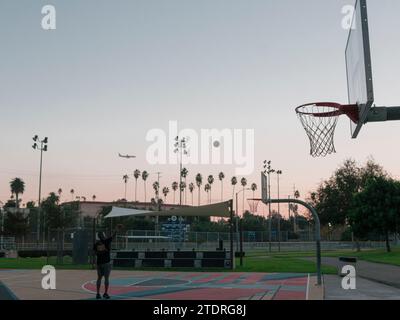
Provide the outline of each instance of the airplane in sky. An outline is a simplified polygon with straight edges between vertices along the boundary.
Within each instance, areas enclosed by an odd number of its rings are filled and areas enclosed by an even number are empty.
[[[119,153],[118,152],[119,157],[128,159],[135,158],[136,158],[136,156],[130,155],[126,154],[128,155],[122,155]]]

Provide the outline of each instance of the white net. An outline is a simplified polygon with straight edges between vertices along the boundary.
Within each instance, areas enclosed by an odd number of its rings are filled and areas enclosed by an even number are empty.
[[[262,199],[249,199],[247,200],[249,205],[250,211],[252,213],[256,213],[257,211],[258,205],[261,200]]]
[[[299,107],[296,110],[298,116],[306,132],[310,142],[310,154],[314,157],[323,157],[336,152],[334,144],[334,135],[339,116],[343,113],[336,108],[328,105],[322,105],[324,106],[312,104]]]

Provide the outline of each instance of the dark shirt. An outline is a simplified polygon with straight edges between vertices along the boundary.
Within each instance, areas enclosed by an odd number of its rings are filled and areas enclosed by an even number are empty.
[[[98,240],[94,245],[93,249],[96,254],[97,258],[97,265],[105,264],[110,262],[111,261],[110,256],[111,247],[111,243],[113,239],[112,237],[111,237],[104,240]]]

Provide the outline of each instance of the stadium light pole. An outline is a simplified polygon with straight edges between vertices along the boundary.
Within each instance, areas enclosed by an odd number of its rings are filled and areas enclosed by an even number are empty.
[[[282,251],[280,250],[280,244],[281,238],[280,221],[281,216],[280,215],[280,203],[278,202],[278,252]],[[278,196],[278,200],[280,199],[280,180],[279,178],[281,174],[282,176],[282,170],[279,170],[276,172],[277,176]]]
[[[179,136],[176,136],[175,141],[174,148],[174,153],[178,153],[179,167],[179,175],[180,179],[179,190],[179,197],[180,207],[182,204],[182,192],[181,188],[182,182],[182,154],[187,155],[188,151],[186,149],[187,138],[179,138]]]
[[[35,135],[33,138],[34,143],[32,147],[35,150],[39,150],[40,152],[40,163],[39,184],[39,188],[38,207],[37,228],[37,243],[39,243],[40,237],[40,224],[41,204],[41,189],[42,169],[42,165],[43,151],[47,152],[48,137],[46,137],[42,140],[37,136],[39,135]],[[45,230],[44,225],[43,228]]]
[[[269,199],[271,199],[270,174],[275,172],[275,171],[271,166],[271,161],[264,160],[264,171],[268,176],[268,195]],[[269,252],[272,252],[272,243],[271,245],[272,239],[272,220],[271,203],[270,201],[268,205],[269,215],[268,229],[269,237]]]

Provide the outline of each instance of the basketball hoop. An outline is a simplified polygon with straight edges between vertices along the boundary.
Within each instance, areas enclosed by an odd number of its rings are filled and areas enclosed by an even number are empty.
[[[250,208],[250,212],[254,214],[255,213],[257,212],[258,205],[261,200],[262,199],[249,199],[247,200]]]
[[[359,115],[359,110],[357,105],[342,105],[337,103],[327,102],[320,102],[316,103],[311,103],[300,106],[296,108],[296,112],[305,130],[310,141],[310,154],[314,157],[323,157],[336,152],[334,144],[334,135],[339,116],[343,115],[347,115],[354,123],[358,123]]]

